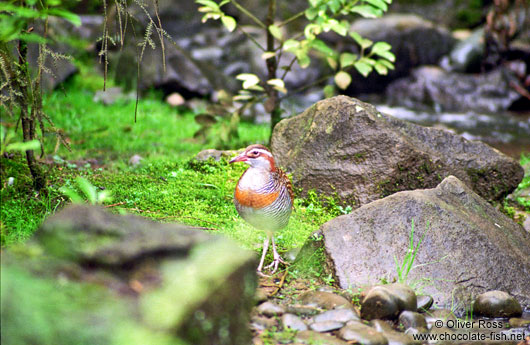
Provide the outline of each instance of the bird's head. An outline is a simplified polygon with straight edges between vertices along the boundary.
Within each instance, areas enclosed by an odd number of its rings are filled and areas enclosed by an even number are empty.
[[[258,168],[273,171],[275,170],[275,163],[272,154],[269,149],[262,145],[257,144],[255,145],[251,145],[244,149],[246,150],[228,162],[228,163],[244,162],[249,165],[253,168]]]

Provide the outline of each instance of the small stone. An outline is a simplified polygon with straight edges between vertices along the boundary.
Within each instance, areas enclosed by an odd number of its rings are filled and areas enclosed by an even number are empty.
[[[496,290],[494,291],[490,291],[482,294],[477,297],[474,303],[473,311],[478,315],[489,317],[517,317],[522,315],[522,308],[515,298],[505,292]]]
[[[12,186],[14,183],[14,179],[15,181],[14,177],[9,177],[7,181],[7,185],[10,186]]]
[[[144,158],[137,154],[135,154],[129,159],[128,164],[132,166],[136,166],[140,164],[142,159]]]
[[[287,313],[282,316],[282,324],[284,328],[288,328],[297,331],[304,331],[308,329],[308,328],[304,321],[299,317],[293,314]]]
[[[335,330],[340,328],[344,326],[344,322],[330,321],[324,321],[320,322],[315,322],[311,324],[310,323],[310,328],[315,331],[321,333]]]
[[[391,324],[389,323],[392,321],[376,319],[370,322],[373,328],[382,333],[394,331],[394,330]]]
[[[277,326],[277,322],[274,318],[270,318],[262,316],[253,316],[251,319],[251,323],[250,325],[252,329],[260,331],[267,329],[273,328],[273,327]]]
[[[515,318],[510,318],[509,321],[509,326],[515,328],[526,327],[530,326],[530,321],[529,319]]]
[[[398,283],[383,285],[396,299],[398,303],[398,307],[400,311],[406,310],[415,311],[417,310],[417,299],[414,290],[407,285]]]
[[[285,310],[283,307],[269,301],[267,301],[258,306],[257,309],[258,313],[262,314],[266,316],[275,316],[284,314]]]
[[[267,292],[265,289],[261,288],[257,288],[255,294],[255,299],[258,304],[267,300],[268,296]]]
[[[167,96],[166,101],[170,106],[174,107],[182,105],[185,103],[185,100],[183,96],[176,92],[175,93],[171,93],[171,94]]]
[[[417,298],[417,304],[418,306],[417,311],[420,312],[425,312],[430,309],[433,304],[434,300],[432,296],[424,295],[418,295]]]
[[[400,314],[399,318],[399,322],[400,324],[405,330],[412,327],[413,328],[427,328],[427,325],[425,317],[421,314],[416,312],[408,311],[404,311]]]
[[[322,311],[322,309],[315,305],[309,305],[311,304],[305,305],[296,304],[294,305],[288,305],[286,308],[288,313],[291,313],[297,315],[307,316],[314,315]]]
[[[356,321],[360,321],[360,317],[351,309],[346,309],[343,308],[339,309],[335,309],[324,312],[313,317],[313,322],[317,322],[332,321],[345,323],[352,320]]]
[[[303,344],[316,344],[337,345],[348,345],[348,343],[341,340],[335,337],[325,333],[320,333],[313,331],[308,330],[306,331],[301,331],[296,334],[295,340]]]
[[[394,318],[398,316],[399,310],[396,300],[388,291],[388,290],[381,286],[376,286],[371,289],[361,303],[361,317],[366,320],[379,319]]]
[[[338,337],[349,342],[357,343],[365,345],[387,345],[388,342],[384,335],[378,332],[373,328],[363,324],[359,322],[351,322],[339,330],[337,334]]]
[[[353,305],[347,300],[343,297],[336,294],[330,292],[318,291],[311,291],[304,293],[301,297],[301,302],[307,305],[311,305],[313,304],[323,309],[333,309],[338,307],[342,307],[346,308],[353,309]]]
[[[412,345],[421,344],[421,342],[417,341],[416,342],[412,336],[412,335],[402,333],[395,331],[392,331],[388,332],[383,332],[383,334],[388,341],[388,345]]]

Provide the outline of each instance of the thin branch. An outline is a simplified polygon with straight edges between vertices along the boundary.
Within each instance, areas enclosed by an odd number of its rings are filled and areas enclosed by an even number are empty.
[[[297,19],[302,16],[304,16],[305,12],[306,11],[302,11],[298,13],[283,21],[276,25],[279,27],[280,27],[284,26],[293,21]]]
[[[232,0],[231,3],[239,10],[246,15],[251,19],[259,26],[264,29],[267,29],[267,26],[260,20],[256,17],[250,12],[242,6],[235,0]]]
[[[239,24],[237,27],[247,38],[249,38],[260,50],[265,51],[267,50],[250,34],[244,30],[243,29]]]

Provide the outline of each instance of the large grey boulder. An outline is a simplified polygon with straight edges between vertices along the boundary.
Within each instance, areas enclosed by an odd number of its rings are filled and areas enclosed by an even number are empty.
[[[437,107],[444,111],[469,111],[493,113],[506,111],[523,97],[516,90],[517,88],[524,89],[514,72],[504,67],[498,68],[483,74],[467,74],[445,71],[439,67],[431,66],[424,66],[414,70],[409,77],[396,80],[388,86],[386,93],[388,100],[393,104],[415,108],[431,109]]]
[[[395,68],[386,75],[380,75],[374,72],[366,78],[357,73],[352,74],[353,81],[347,91],[349,95],[383,91],[390,82],[401,77],[408,76],[415,67],[422,65],[430,65],[437,64],[443,56],[449,53],[456,42],[450,31],[416,15],[399,13],[392,13],[376,19],[359,19],[353,23],[351,29],[362,36],[375,42],[382,41],[389,43],[392,47],[392,52],[396,55]]]
[[[162,224],[132,215],[123,216],[107,213],[102,208],[86,206],[70,206],[48,219],[37,233],[34,241],[2,252],[2,311],[2,343],[9,344],[135,344],[250,344],[251,336],[247,326],[256,284],[254,255],[226,239],[179,224]]]
[[[469,307],[472,297],[489,290],[500,290],[508,292],[524,305],[530,303],[530,234],[483,199],[457,178],[450,176],[433,189],[400,192],[357,209],[350,214],[338,217],[324,224],[320,230],[323,238],[321,242],[338,282],[342,288],[378,283],[382,279],[389,281],[397,277],[395,258],[401,264],[409,248],[412,220],[415,224],[414,245],[424,236],[423,241],[417,251],[413,267],[406,280],[409,284],[434,297],[436,303],[454,308]]]
[[[281,121],[274,129],[271,141],[271,146],[278,164],[292,174],[295,186],[303,188],[305,194],[310,189],[329,195],[336,195],[355,208],[399,191],[434,187],[450,174],[456,176],[487,200],[499,200],[516,188],[523,177],[523,170],[518,162],[483,143],[467,140],[460,136],[441,129],[419,126],[381,113],[371,105],[349,97],[339,96],[318,102],[299,115]]]

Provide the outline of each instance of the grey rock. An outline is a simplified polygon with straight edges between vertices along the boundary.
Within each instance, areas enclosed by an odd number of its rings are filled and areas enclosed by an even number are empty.
[[[484,28],[478,28],[469,37],[457,43],[449,54],[450,58],[450,67],[452,71],[461,72],[477,72],[479,69],[481,61],[484,55]]]
[[[277,323],[276,319],[262,316],[253,316],[251,319],[250,327],[254,330],[261,331],[267,329],[272,329],[272,328],[277,326],[278,323]]]
[[[388,332],[388,331],[382,333],[388,341],[388,345],[410,345],[421,344],[421,342],[419,341],[415,341],[412,335],[398,332],[396,331],[392,331]]]
[[[312,189],[326,195],[337,196],[346,204],[355,208],[400,191],[435,187],[444,178],[451,175],[456,176],[487,200],[499,200],[516,188],[523,177],[523,170],[518,162],[483,143],[470,141],[442,129],[429,128],[409,123],[378,112],[372,105],[344,96],[337,96],[317,103],[299,115],[283,120],[274,128],[271,145],[277,164],[292,173],[294,186],[304,189],[302,195]]]
[[[313,317],[313,322],[335,321],[345,323],[352,320],[356,321],[360,321],[360,317],[354,310],[347,308],[343,308],[341,309],[335,309],[324,312]]]
[[[512,317],[512,318],[509,319],[509,325],[514,328],[526,327],[530,327],[530,319],[525,319]]]
[[[322,333],[332,331],[340,328],[344,326],[344,322],[330,321],[332,320],[328,321],[314,322],[310,324],[310,329],[314,331]]]
[[[391,293],[382,286],[376,286],[369,291],[363,300],[361,306],[361,318],[368,320],[377,319],[396,318],[399,314],[400,310],[396,300]]]
[[[347,91],[351,95],[363,93],[381,92],[392,80],[409,75],[413,68],[422,65],[432,65],[437,64],[441,57],[449,53],[456,42],[449,31],[438,26],[413,14],[392,13],[376,19],[359,19],[353,23],[351,29],[362,36],[375,42],[382,41],[389,43],[396,58],[394,70],[389,71],[388,75],[383,76],[373,73],[367,77],[363,77],[359,74],[352,74],[353,81]]]
[[[410,271],[408,277],[409,281],[420,281],[424,279],[436,279],[436,283],[423,289],[425,293],[432,295],[438,305],[457,305],[462,308],[471,308],[471,296],[497,288],[508,291],[523,304],[530,303],[530,247],[530,235],[517,224],[493,207],[455,177],[450,176],[434,189],[401,192],[361,207],[350,214],[338,217],[324,224],[321,228],[324,251],[341,288],[346,289],[352,283],[363,285],[375,284],[382,277],[393,278],[387,274],[395,271],[394,258],[403,258],[408,250],[412,218],[424,239],[415,257],[415,265],[434,262],[438,263],[418,266]]]
[[[146,343],[157,344],[163,339],[163,343],[222,344],[247,344],[252,340],[248,325],[256,284],[255,255],[223,237],[214,235],[179,224],[162,224],[138,216],[110,214],[100,207],[72,204],[46,220],[31,241],[13,251],[2,251],[2,343],[21,344],[27,343],[26,339],[43,339],[52,344],[108,344],[117,339],[125,341],[139,337]],[[39,319],[39,327],[26,328],[23,322]],[[30,296],[30,303],[20,304]]]
[[[371,326],[379,332],[381,332],[381,333],[394,331],[394,329],[391,323],[394,322],[389,320],[374,319],[370,321]]]
[[[417,295],[417,301],[418,307],[417,311],[420,312],[425,312],[430,309],[433,304],[434,300],[432,297],[433,296],[423,295]]]
[[[514,73],[507,68],[501,67],[485,73],[477,74],[467,74],[452,72],[447,72],[438,67],[430,66],[416,68],[409,77],[403,78],[395,81],[388,86],[386,93],[389,102],[394,105],[404,106],[416,109],[432,110],[434,105],[438,111],[453,111],[464,112],[469,110],[495,113],[507,110],[522,97],[510,84],[521,85]]]
[[[442,321],[442,325],[446,325],[446,324],[448,320],[455,321],[456,321],[456,317],[452,311],[448,309],[435,309],[437,310],[432,310],[428,311],[425,315],[429,330],[441,328],[434,325],[436,321]]]
[[[297,315],[308,316],[309,316],[317,314],[322,311],[322,308],[318,307],[316,303],[311,303],[306,305],[296,304],[288,305],[286,306],[286,310],[288,313],[292,313]]]
[[[297,331],[304,331],[308,329],[308,328],[304,321],[299,317],[293,314],[287,313],[282,316],[282,324],[284,328],[288,328]]]
[[[295,340],[303,344],[316,344],[337,345],[347,345],[348,343],[337,338],[331,335],[308,330],[309,331],[301,331],[296,334]]]
[[[388,342],[385,336],[377,331],[373,328],[363,324],[359,322],[352,322],[340,329],[337,335],[340,338],[349,342],[353,342],[358,343],[365,345],[387,345]]]
[[[395,283],[396,284],[391,284],[372,287],[367,293],[361,304],[362,318],[369,320],[376,319],[397,318],[400,312],[404,310],[416,310],[417,308],[416,297],[414,291],[406,285]]]
[[[421,314],[416,312],[410,311],[403,311],[399,316],[398,320],[400,325],[402,326],[404,330],[411,328],[422,329],[420,328],[426,329],[427,325],[425,317]]]
[[[475,300],[473,310],[475,314],[490,317],[517,317],[522,315],[522,308],[518,301],[511,295],[503,291],[496,291],[489,291],[479,295]]]
[[[136,154],[132,156],[131,157],[128,162],[130,166],[131,165],[134,166],[138,166],[144,158],[137,154]]]
[[[309,305],[313,305],[323,309],[332,309],[340,307],[344,308],[353,309],[353,307],[351,303],[343,297],[333,293],[320,291],[308,291],[300,296],[300,301],[304,304]]]
[[[95,102],[101,103],[105,105],[110,105],[114,104],[118,101],[123,100],[131,100],[135,97],[133,93],[127,93],[129,94],[124,93],[122,87],[111,87],[104,90],[100,90],[96,91],[94,95],[93,100]]]
[[[282,315],[285,311],[285,309],[281,306],[269,301],[266,301],[258,306],[257,309],[258,313],[268,316],[277,316]]]

